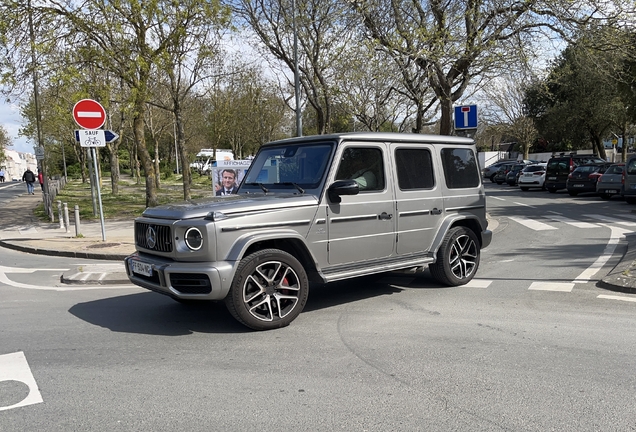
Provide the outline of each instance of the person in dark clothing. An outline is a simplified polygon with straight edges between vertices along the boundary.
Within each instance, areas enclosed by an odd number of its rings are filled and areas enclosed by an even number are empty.
[[[26,182],[27,186],[27,192],[30,194],[34,195],[34,183],[36,179],[35,174],[31,171],[29,167],[27,167],[27,169],[24,173],[22,177],[22,180]]]

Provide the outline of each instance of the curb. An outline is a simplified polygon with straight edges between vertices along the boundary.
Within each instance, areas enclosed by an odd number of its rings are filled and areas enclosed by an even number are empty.
[[[608,290],[625,293],[636,294],[636,234],[626,234],[627,246],[627,251],[617,265],[604,277],[597,283],[597,286]]]
[[[17,245],[9,242],[12,241],[20,241],[16,239],[5,239],[0,241],[0,246],[5,248],[27,253],[43,255],[87,259],[104,260],[123,261],[129,254],[107,254],[95,252],[73,251],[66,251],[54,250]]]

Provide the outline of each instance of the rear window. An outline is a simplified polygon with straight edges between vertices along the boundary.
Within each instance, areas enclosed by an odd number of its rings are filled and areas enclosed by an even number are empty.
[[[623,171],[623,166],[617,165],[613,165],[609,167],[606,172],[608,174],[621,174]]]
[[[477,187],[480,185],[480,176],[477,161],[474,153],[471,149],[459,148],[443,148],[441,152],[442,163],[445,176],[446,184],[449,189]]]
[[[576,172],[585,173],[591,173],[599,171],[601,167],[600,165],[585,165],[577,167],[574,171]]]
[[[544,171],[546,167],[542,166],[528,166],[522,171],[527,172],[533,172]]]
[[[547,168],[551,170],[565,170],[569,169],[569,158],[561,158],[557,159],[551,159],[548,163]]]

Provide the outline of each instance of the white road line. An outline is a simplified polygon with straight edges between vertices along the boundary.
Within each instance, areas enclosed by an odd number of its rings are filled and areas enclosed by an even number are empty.
[[[557,228],[541,222],[531,219],[520,217],[514,217],[510,216],[509,218],[514,221],[531,229],[537,231],[556,230]]]
[[[487,197],[492,198],[497,200],[506,201],[506,199],[494,196],[490,196],[490,195]]]
[[[582,222],[571,219],[563,216],[555,215],[550,215],[546,214],[544,217],[573,226],[578,228],[582,228],[586,229],[591,228],[599,228],[599,225],[594,224],[586,222]]]
[[[601,215],[595,214],[587,214],[589,215],[584,215],[582,216],[588,217],[594,219],[600,220],[606,223],[609,223],[621,225],[632,227],[636,227],[636,222],[625,221],[618,219]]]
[[[613,295],[598,295],[597,298],[604,299],[615,300],[631,302],[636,302],[636,297],[629,297]]]
[[[528,204],[516,202],[512,202],[515,204],[521,206],[523,206],[531,208],[535,208],[537,207]]]
[[[571,292],[574,286],[574,283],[568,283],[546,282],[533,282],[528,289],[531,290],[552,291],[565,292]]]
[[[471,281],[464,285],[465,287],[474,288],[487,288],[491,285],[493,281],[492,280],[476,279],[472,279]]]
[[[631,232],[624,229],[606,225],[610,228],[610,238],[601,256],[596,261],[573,280],[573,283],[587,283],[607,262],[613,254],[619,242],[623,237],[626,232]]]
[[[22,400],[14,404],[7,406],[0,406],[0,411],[41,403],[43,400],[34,377],[23,352],[17,352],[9,354],[0,355],[0,382],[5,381],[17,381],[26,384],[29,389],[28,395]]]

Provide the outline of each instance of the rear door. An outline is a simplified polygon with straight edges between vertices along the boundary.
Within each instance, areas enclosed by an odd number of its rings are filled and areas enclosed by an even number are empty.
[[[443,178],[442,174],[436,172],[434,146],[425,144],[418,144],[392,143],[390,147],[390,152],[394,162],[396,180],[394,184],[396,200],[397,228],[397,253],[401,255],[428,252],[443,219],[443,200],[441,188],[435,179]]]

